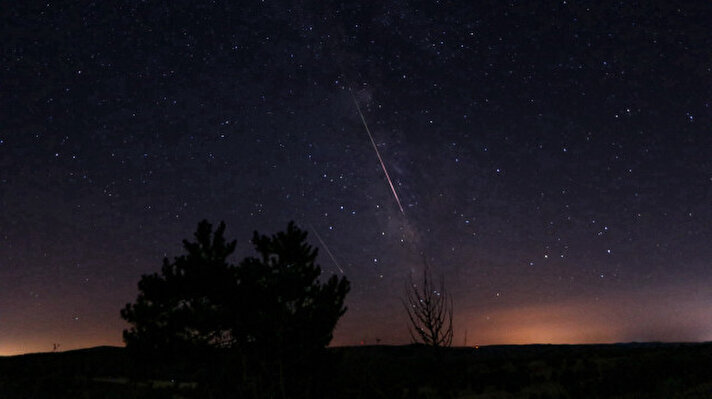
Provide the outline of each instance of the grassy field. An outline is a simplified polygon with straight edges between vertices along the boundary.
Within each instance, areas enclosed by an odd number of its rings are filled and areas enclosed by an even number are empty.
[[[549,398],[712,398],[712,343],[696,344],[647,344],[490,346],[477,348],[452,348],[436,351],[420,346],[369,346],[333,348],[329,350],[334,362],[331,375],[323,381],[331,398],[459,398],[463,399],[510,398],[544,399]],[[201,370],[187,370],[177,365],[167,365],[157,370],[147,370],[146,365],[135,364],[122,347],[100,347],[69,352],[33,354],[0,358],[0,398],[193,398],[202,396],[194,377]]]

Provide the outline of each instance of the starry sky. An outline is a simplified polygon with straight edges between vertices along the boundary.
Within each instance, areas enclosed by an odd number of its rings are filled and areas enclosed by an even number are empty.
[[[471,2],[386,0],[382,2],[170,1],[13,2],[0,10],[0,355],[89,346],[122,345],[119,309],[136,298],[139,276],[159,270],[163,258],[182,254],[181,239],[190,238],[200,220],[226,221],[228,238],[239,240],[233,263],[252,253],[251,232],[274,233],[293,220],[310,232],[310,242],[321,248],[319,260],[326,276],[343,271],[353,285],[332,345],[409,343],[401,299],[408,276],[422,270],[424,257],[454,298],[455,345],[712,340],[712,30],[712,4],[704,1],[483,1]],[[357,109],[361,110],[403,208],[401,212]]]

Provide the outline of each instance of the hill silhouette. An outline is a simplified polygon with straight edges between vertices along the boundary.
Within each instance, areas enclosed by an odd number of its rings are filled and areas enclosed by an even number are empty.
[[[327,350],[336,360],[328,393],[331,398],[364,398],[377,397],[400,398],[592,398],[712,398],[712,343],[629,343],[590,345],[503,345],[468,348],[461,347],[433,349],[421,345],[336,347]],[[77,398],[81,397],[120,398],[200,398],[199,391],[188,375],[179,375],[168,365],[162,369],[147,370],[137,367],[124,347],[97,347],[64,352],[28,354],[0,358],[0,395],[4,398]]]

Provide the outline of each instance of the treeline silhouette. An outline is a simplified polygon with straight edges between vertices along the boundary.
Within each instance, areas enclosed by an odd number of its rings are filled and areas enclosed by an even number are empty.
[[[254,233],[252,241],[258,256],[246,258],[234,266],[227,259],[235,251],[236,241],[227,242],[224,236],[225,224],[221,223],[214,231],[210,223],[203,221],[198,224],[194,241],[183,240],[185,254],[170,260],[165,258],[160,272],[142,276],[138,284],[139,292],[137,299],[121,310],[121,316],[132,325],[123,335],[128,351],[145,366],[145,370],[172,368],[177,375],[188,375],[199,384],[200,397],[287,398],[306,398],[325,397],[324,378],[329,376],[329,358],[325,349],[332,339],[332,333],[338,320],[345,313],[344,299],[351,286],[345,277],[332,276],[324,282],[320,281],[321,269],[315,262],[318,251],[306,242],[307,233],[290,221],[285,231],[269,236]]]

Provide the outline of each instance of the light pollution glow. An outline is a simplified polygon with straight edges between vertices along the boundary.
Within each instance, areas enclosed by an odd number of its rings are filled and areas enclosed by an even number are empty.
[[[642,288],[636,292],[621,292],[604,297],[586,296],[551,303],[523,304],[521,300],[504,304],[494,302],[466,307],[455,298],[455,314],[454,318],[455,336],[452,345],[459,346],[521,344],[581,344],[658,341],[663,342],[695,342],[712,341],[712,302],[703,282],[696,282],[670,286]],[[382,339],[381,343],[403,344],[408,342],[405,318],[390,318],[373,315],[381,325],[370,328],[367,333],[357,337],[349,337],[346,330],[358,328],[359,320],[350,319],[348,313],[338,327],[332,344],[336,346],[357,344],[361,342],[376,343],[376,338],[391,337],[399,332],[399,336],[394,340]]]
[[[712,340],[712,308],[709,301],[701,295],[691,295],[686,299],[678,297],[685,294],[680,292],[650,289],[629,295],[612,295],[606,298],[588,298],[553,304],[532,305],[501,309],[490,313],[489,320],[481,315],[472,317],[461,327],[470,331],[472,344],[572,344],[658,341],[671,342],[691,342]]]
[[[699,282],[672,286],[642,289],[637,292],[612,294],[604,298],[584,297],[552,303],[525,305],[512,304],[469,307],[461,306],[458,312],[456,300],[454,347],[464,345],[467,331],[467,345],[530,344],[579,344],[658,341],[667,342],[689,342],[712,341],[712,306],[706,284]],[[122,322],[118,318],[115,325],[84,330],[80,335],[66,325],[50,332],[27,325],[7,326],[2,333],[0,344],[0,356],[52,351],[52,343],[61,343],[60,350],[66,350],[103,345],[123,346],[121,336]],[[408,344],[405,316],[389,317],[362,307],[348,311],[336,329],[332,346],[356,345],[362,341],[374,345],[379,336],[381,344]]]

